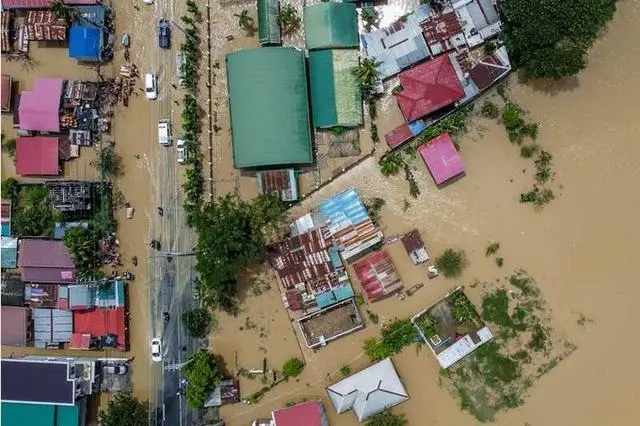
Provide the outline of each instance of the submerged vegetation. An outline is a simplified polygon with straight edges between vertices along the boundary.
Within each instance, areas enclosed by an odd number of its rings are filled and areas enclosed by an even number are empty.
[[[485,422],[493,420],[498,412],[521,405],[525,395],[536,379],[547,372],[575,350],[575,346],[557,335],[549,326],[550,318],[544,301],[534,281],[525,271],[517,270],[507,278],[509,288],[499,287],[485,293],[482,302],[482,319],[494,333],[494,339],[482,346],[449,369],[440,371],[443,377],[441,383],[459,398],[461,408],[474,416],[478,421]]]
[[[460,276],[468,263],[465,252],[463,250],[459,250],[448,248],[439,256],[435,259],[434,264],[439,271],[441,271],[444,276],[448,278],[454,278]]]
[[[586,67],[588,50],[606,25],[612,18],[616,9],[616,0],[583,0],[575,2],[569,2],[561,0],[503,0],[500,4],[503,32],[510,58],[515,66],[520,68],[525,78],[548,78],[557,80],[577,74]]]
[[[375,362],[383,359],[389,356],[400,352],[407,345],[417,342],[416,335],[416,331],[409,319],[397,319],[382,327],[381,332],[381,339],[371,338],[364,341],[363,348],[365,353],[371,362]]]

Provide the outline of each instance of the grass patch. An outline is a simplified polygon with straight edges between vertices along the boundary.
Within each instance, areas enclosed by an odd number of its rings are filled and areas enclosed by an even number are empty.
[[[481,422],[491,422],[499,412],[520,406],[528,390],[534,383],[536,379],[552,369],[575,349],[574,345],[562,339],[548,326],[550,319],[545,308],[545,304],[533,279],[524,270],[518,270],[506,279],[509,284],[520,291],[512,292],[505,288],[492,289],[483,295],[482,310],[481,316],[494,334],[494,339],[487,343],[446,371],[441,371],[440,382],[457,397],[461,408],[468,412]]]
[[[352,370],[351,370],[350,366],[346,365],[341,366],[340,368],[340,372],[342,375],[342,376],[346,377],[350,375]]]
[[[377,324],[379,323],[379,316],[375,313],[369,310],[366,311],[366,312],[369,319],[372,323]]]

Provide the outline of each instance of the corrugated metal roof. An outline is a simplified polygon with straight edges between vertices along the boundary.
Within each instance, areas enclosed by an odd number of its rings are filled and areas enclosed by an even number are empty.
[[[17,238],[2,236],[0,245],[1,249],[1,268],[13,269],[17,267],[17,248],[18,242]]]
[[[2,7],[5,9],[16,9],[20,8],[27,9],[46,9],[53,0],[2,0]],[[64,3],[71,5],[93,4],[97,4],[100,0],[64,0]]]
[[[327,426],[329,425],[327,417],[324,411],[324,407],[320,401],[309,401],[292,406],[280,409],[273,412],[274,423],[278,426]]]
[[[339,126],[351,127],[360,125],[363,121],[362,100],[359,84],[353,72],[358,68],[359,60],[358,50],[354,49],[329,50],[311,51],[309,55],[309,70],[310,86],[313,121],[315,127],[324,128]]]
[[[352,409],[360,422],[407,400],[409,396],[390,358],[387,358],[326,388],[328,395],[338,413],[343,413]]]
[[[280,27],[277,23],[277,17],[279,10],[279,0],[258,0],[257,4],[258,18],[258,38],[261,45],[277,44],[281,44],[281,36]]]
[[[25,298],[25,286],[19,276],[6,273],[2,275],[1,288],[0,286],[1,302],[1,306],[16,306],[20,307],[24,306]]]
[[[357,16],[355,5],[346,3],[328,2],[324,2],[310,6],[304,7],[304,29],[306,45],[309,50],[320,49],[359,47]]]
[[[38,308],[34,309],[32,315],[34,323],[34,347],[44,347],[49,343],[61,343],[70,342],[73,329],[73,316],[72,312],[58,309],[43,309]]]
[[[234,164],[235,168],[251,168],[256,167],[312,163],[313,157],[309,117],[306,70],[304,53],[293,48],[265,47],[265,48],[241,50],[226,56],[229,101],[232,130]]]
[[[70,310],[81,310],[88,309],[94,306],[95,298],[95,289],[90,288],[88,285],[71,285],[67,287],[69,291],[68,306]]]
[[[292,169],[287,169],[285,170],[259,171],[256,175],[256,179],[258,186],[258,193],[262,195],[265,194],[277,194],[283,201],[290,202],[298,200],[298,191],[295,171]]]
[[[364,251],[382,240],[383,236],[381,231],[369,217],[367,210],[355,188],[350,188],[325,201],[320,203],[319,208],[320,212],[328,222],[328,232],[332,237],[342,256],[346,260]]]
[[[14,346],[26,346],[27,340],[27,328],[28,308],[24,307],[6,306],[2,306],[0,309],[1,322],[0,320],[1,330],[1,339],[3,345]]]
[[[386,251],[379,251],[371,254],[355,263],[354,268],[356,274],[369,301],[374,301],[379,300],[403,288],[403,284],[389,255]]]

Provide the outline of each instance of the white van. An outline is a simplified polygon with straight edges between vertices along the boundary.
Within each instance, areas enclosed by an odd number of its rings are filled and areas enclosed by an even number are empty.
[[[157,78],[156,74],[148,73],[144,75],[145,93],[147,99],[151,100],[155,100],[158,96]]]
[[[165,146],[171,145],[171,140],[170,121],[167,119],[163,119],[158,121],[158,132],[159,144]]]

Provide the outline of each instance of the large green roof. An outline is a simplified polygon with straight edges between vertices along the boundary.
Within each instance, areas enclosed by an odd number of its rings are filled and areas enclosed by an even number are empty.
[[[1,422],[2,426],[49,426],[53,425],[62,426],[78,426],[80,423],[80,416],[81,412],[79,405],[70,406],[20,403],[6,402],[1,402]]]
[[[309,50],[318,49],[359,47],[359,42],[356,9],[355,4],[328,2],[312,5],[304,8],[304,29],[307,47]]]
[[[281,37],[280,28],[276,21],[279,9],[279,4],[278,0],[258,0],[257,4],[258,12],[258,29],[259,41],[261,45],[276,44],[281,44]]]
[[[232,130],[234,167],[239,168],[247,168],[294,164],[307,164],[313,161],[310,127],[305,59],[303,52],[293,48],[273,47],[265,47],[256,49],[242,50],[226,56],[226,63],[230,112]]]
[[[314,127],[323,128],[338,126],[357,126],[363,123],[362,100],[359,85],[353,72],[358,66],[359,60],[358,49],[337,49],[331,50],[310,51],[309,56],[309,69],[311,98]]]

